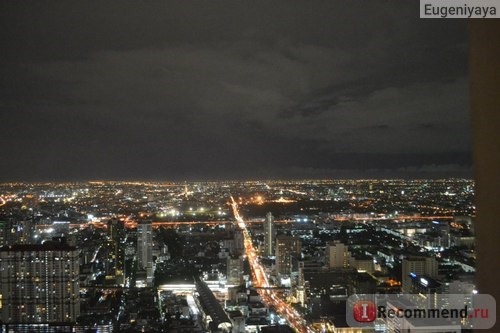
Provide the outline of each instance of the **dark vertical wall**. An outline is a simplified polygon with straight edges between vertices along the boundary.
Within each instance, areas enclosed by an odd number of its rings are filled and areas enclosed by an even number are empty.
[[[498,307],[500,299],[500,19],[473,19],[469,21],[470,53],[470,82],[471,102],[474,148],[474,164],[476,184],[476,198],[477,216],[475,228],[476,232],[477,254],[477,272],[476,277],[479,293],[493,295],[497,302],[497,322],[490,332],[500,332],[500,323],[498,323]]]

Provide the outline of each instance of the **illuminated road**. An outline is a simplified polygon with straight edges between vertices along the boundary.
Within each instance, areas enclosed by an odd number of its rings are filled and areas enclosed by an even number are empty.
[[[402,216],[404,215],[390,218],[388,217],[336,217],[331,220],[339,222],[360,221],[380,221],[403,220],[419,221],[420,220],[440,220],[447,219],[451,220],[455,217],[451,216]],[[168,227],[175,228],[180,226],[193,225],[207,225],[212,226],[230,223],[229,221],[213,220],[211,221],[153,221],[152,224],[153,228],[160,227]],[[234,217],[241,229],[245,230],[246,225],[251,224],[263,224],[262,220],[243,221],[240,215]],[[127,220],[124,225],[128,228],[135,228],[137,225],[137,221]],[[294,220],[275,220],[274,223],[282,224],[297,223],[301,223]],[[237,204],[232,197],[233,214],[238,213],[238,209],[234,210],[234,204],[237,208]]]
[[[398,215],[393,217],[337,217],[332,220],[337,221],[377,221],[410,220],[414,221],[423,220],[427,220],[450,219],[454,219],[454,216],[445,215],[443,216],[424,216]]]
[[[251,237],[245,222],[239,213],[238,206],[233,197],[231,197],[233,213],[239,227],[243,230],[245,250],[247,255],[252,272],[252,281],[254,286],[267,288],[271,287],[268,280],[263,267],[259,261],[252,243]],[[306,326],[303,318],[288,304],[281,299],[273,289],[257,289],[262,298],[263,302],[268,306],[273,306],[279,314],[286,318],[290,325],[292,327],[298,332],[310,332],[315,331],[310,327]]]
[[[396,218],[378,217],[337,217],[332,219],[332,221],[342,222],[357,221],[366,221],[405,220],[417,221],[420,220],[438,220],[453,219],[453,216],[397,216]],[[227,224],[232,222],[228,221],[214,220],[209,221],[153,221],[151,226],[155,229],[159,227],[176,229],[180,227],[201,225],[208,226],[214,226]],[[69,224],[69,228],[78,228],[83,229],[91,226],[100,229],[107,229],[107,218],[100,220],[90,221],[86,223],[73,223]],[[246,230],[246,225],[253,224],[262,224],[263,220],[256,220],[244,221],[239,214],[236,218],[241,229]],[[128,218],[123,221],[125,228],[130,229],[135,229],[137,226],[137,221]],[[275,220],[274,223],[283,224],[301,223],[294,220]],[[51,228],[52,224],[37,224],[36,229],[44,229]],[[0,197],[0,207],[6,204],[7,202],[4,198]],[[234,205],[238,204],[233,201],[233,213],[238,213],[238,210],[234,211]]]

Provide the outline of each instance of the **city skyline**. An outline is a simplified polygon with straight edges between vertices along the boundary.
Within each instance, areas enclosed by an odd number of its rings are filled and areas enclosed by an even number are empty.
[[[367,294],[387,295],[397,293],[399,298],[422,306],[440,294],[463,294],[467,298],[479,290],[474,281],[477,257],[475,247],[475,181],[462,179],[446,180],[351,180],[164,183],[106,182],[32,184],[22,183],[0,184],[0,312],[4,331],[26,331],[36,328],[41,332],[77,332],[97,327],[104,332],[175,332],[181,329],[192,332],[254,333],[285,329],[290,332],[351,331],[357,324],[348,321],[351,298]],[[433,324],[433,333],[447,327],[466,328],[472,323],[445,322]],[[389,319],[376,324],[382,329],[420,324],[412,320],[399,324]]]
[[[339,2],[276,1],[247,4],[227,1],[195,2],[111,2],[92,4],[69,1],[65,2],[1,3],[0,14],[5,27],[0,32],[4,52],[0,56],[0,131],[2,139],[0,181],[162,180],[166,181],[325,178],[417,178],[472,177],[472,154],[469,113],[466,22],[461,20],[419,20],[418,2],[350,2],[348,7]]]

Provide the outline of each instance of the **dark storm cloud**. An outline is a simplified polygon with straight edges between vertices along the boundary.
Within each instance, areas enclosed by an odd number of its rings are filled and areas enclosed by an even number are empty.
[[[445,20],[418,20],[418,4],[409,2],[338,2],[280,1],[251,3],[228,1],[167,1],[163,2],[5,2],[1,4],[2,26],[0,37],[5,50],[0,56],[2,63],[0,83],[1,130],[3,143],[1,172],[3,180],[20,179],[154,178],[158,179],[335,176],[461,176],[471,172],[465,30],[464,22]]]

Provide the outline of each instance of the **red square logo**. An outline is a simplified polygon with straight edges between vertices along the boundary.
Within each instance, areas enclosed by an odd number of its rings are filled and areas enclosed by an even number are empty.
[[[354,304],[353,309],[353,313],[354,319],[358,322],[366,323],[369,322],[373,322],[376,318],[376,306],[374,302],[370,301],[358,301]]]

